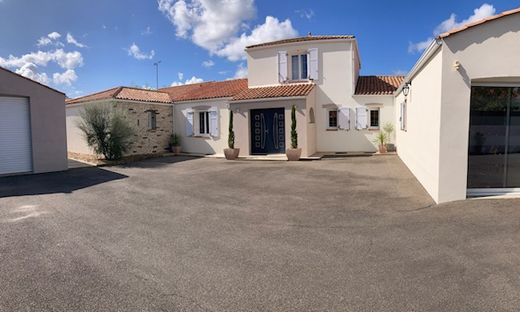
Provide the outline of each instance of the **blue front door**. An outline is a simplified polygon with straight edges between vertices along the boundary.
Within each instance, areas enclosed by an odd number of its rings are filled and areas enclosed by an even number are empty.
[[[250,111],[251,119],[251,154],[264,154],[285,153],[285,127],[284,108],[274,108],[272,109],[256,109]]]

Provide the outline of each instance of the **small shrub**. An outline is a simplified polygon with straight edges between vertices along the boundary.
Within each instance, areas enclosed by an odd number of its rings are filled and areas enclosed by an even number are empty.
[[[107,106],[97,105],[86,105],[80,115],[81,119],[78,126],[83,133],[88,145],[93,148],[97,154],[102,154],[108,160],[116,160],[121,158],[124,153],[128,151],[132,144],[132,137],[136,133],[128,121],[124,112]]]
[[[172,146],[180,146],[180,137],[175,133],[174,133],[170,135],[169,141],[169,145]]]
[[[233,113],[230,109],[229,124],[229,129],[228,127],[229,132],[228,137],[228,146],[230,149],[234,149],[235,139],[235,137],[233,127]]]
[[[296,116],[296,108],[294,104],[291,109],[291,148],[295,149],[298,148],[298,137],[296,129],[297,125]]]
[[[378,133],[374,139],[374,141],[373,142],[378,145],[383,145],[383,146],[387,143],[388,139],[388,136],[386,132],[382,131]]]

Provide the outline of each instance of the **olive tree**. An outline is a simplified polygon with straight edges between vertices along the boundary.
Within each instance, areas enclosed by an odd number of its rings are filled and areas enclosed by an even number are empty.
[[[126,117],[126,113],[121,110],[104,105],[100,105],[92,104],[90,105],[85,105],[80,114],[81,119],[78,126],[83,133],[88,145],[93,148],[97,154],[102,154],[108,160],[115,160],[119,159],[130,149],[135,131]]]

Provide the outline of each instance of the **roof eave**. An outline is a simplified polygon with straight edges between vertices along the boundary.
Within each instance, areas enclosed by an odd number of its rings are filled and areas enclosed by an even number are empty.
[[[280,46],[284,46],[302,44],[307,44],[311,42],[317,42],[321,43],[323,42],[327,42],[356,41],[355,35],[351,37],[353,38],[331,38],[325,39],[307,40],[288,42],[276,43],[264,45],[254,46],[256,45],[250,46],[245,48],[245,52],[250,51],[265,49]]]
[[[443,40],[438,38],[433,40],[429,47],[425,50],[419,59],[408,74],[403,80],[400,85],[394,93],[394,96],[399,94],[407,83],[412,80],[415,76],[424,66],[438,50],[442,47]]]

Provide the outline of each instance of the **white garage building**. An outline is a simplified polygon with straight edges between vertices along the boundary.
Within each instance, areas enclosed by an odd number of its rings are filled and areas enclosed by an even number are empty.
[[[63,170],[67,170],[67,161],[65,115],[65,94],[0,67],[0,176],[5,175],[25,173],[38,173]]]

